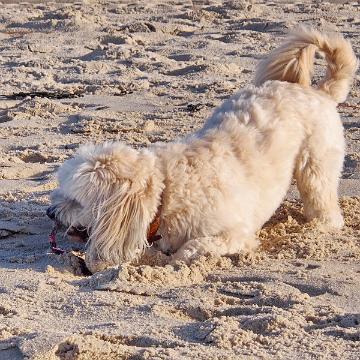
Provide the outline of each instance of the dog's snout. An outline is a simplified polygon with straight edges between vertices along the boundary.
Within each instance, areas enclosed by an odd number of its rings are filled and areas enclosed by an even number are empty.
[[[46,214],[51,220],[55,220],[56,210],[56,206],[54,205],[52,206],[51,206],[46,210]]]
[[[72,226],[67,231],[67,235],[71,237],[73,240],[85,243],[87,242],[89,236],[87,228],[85,227],[80,226],[76,227]]]

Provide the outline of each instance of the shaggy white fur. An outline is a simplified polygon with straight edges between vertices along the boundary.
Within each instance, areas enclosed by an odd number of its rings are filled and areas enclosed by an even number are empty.
[[[336,109],[337,102],[345,99],[357,66],[357,60],[348,41],[339,35],[326,35],[311,29],[301,28],[291,36],[289,40],[260,64],[256,76],[256,85],[239,92],[221,105],[207,121],[201,130],[181,141],[165,144],[157,144],[147,149],[135,150],[122,143],[109,143],[83,146],[72,160],[65,162],[58,172],[59,186],[53,197],[57,220],[68,226],[84,226],[88,228],[89,236],[86,262],[92,272],[136,258],[148,248],[147,231],[161,204],[161,224],[158,232],[163,237],[154,245],[164,252],[171,253],[173,261],[182,260],[188,262],[200,255],[208,253],[223,255],[253,249],[258,245],[255,234],[274,212],[284,197],[294,174],[303,201],[307,219],[318,218],[330,227],[339,228],[344,224],[338,204],[337,188],[344,157],[344,141],[342,124]],[[310,87],[312,67],[315,50],[324,51],[329,64],[327,77],[317,90]]]

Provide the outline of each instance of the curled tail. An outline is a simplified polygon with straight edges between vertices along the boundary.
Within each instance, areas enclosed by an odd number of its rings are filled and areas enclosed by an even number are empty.
[[[297,83],[306,87],[310,86],[313,73],[314,58],[316,51],[324,52],[328,64],[326,78],[319,84],[319,88],[328,94],[339,103],[345,101],[350,89],[352,81],[358,66],[358,62],[349,41],[345,40],[341,34],[326,34],[310,28],[304,27],[300,27],[289,36],[283,45],[276,49],[265,59],[260,62],[257,68],[255,79],[256,87],[268,80],[277,80]]]

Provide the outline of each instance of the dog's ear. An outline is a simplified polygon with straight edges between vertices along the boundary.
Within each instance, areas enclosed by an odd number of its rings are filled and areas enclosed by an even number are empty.
[[[142,188],[132,188],[131,180],[126,180],[116,186],[111,194],[106,198],[102,199],[98,206],[96,215],[91,225],[88,252],[90,253],[88,258],[98,259],[113,264],[119,264],[123,261],[135,259],[136,257],[140,256],[148,245],[147,240],[147,230],[156,211],[155,207],[151,208],[150,204],[154,203],[154,194],[146,188],[151,186],[151,183]]]
[[[87,259],[95,259],[112,264],[118,264],[125,260],[130,260],[139,256],[148,245],[147,240],[147,230],[157,210],[163,185],[160,172],[157,168],[154,154],[146,150],[138,151],[123,144],[113,144],[109,149],[101,145],[90,150],[91,156],[87,153],[87,159],[77,165],[71,184],[72,192],[76,193],[76,199],[93,211],[89,230],[90,234],[89,238]]]

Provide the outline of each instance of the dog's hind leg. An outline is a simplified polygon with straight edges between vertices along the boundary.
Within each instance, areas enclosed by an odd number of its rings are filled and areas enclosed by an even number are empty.
[[[317,218],[323,222],[331,228],[341,228],[344,224],[343,218],[339,207],[337,190],[343,162],[344,152],[341,146],[328,147],[327,149],[320,149],[315,147],[309,147],[301,153],[298,158],[295,170],[295,176],[300,194],[304,204],[304,210],[306,218],[310,220]]]
[[[210,254],[218,256],[228,255],[237,253],[243,250],[247,250],[249,251],[254,249],[258,246],[258,242],[255,237],[247,236],[245,241],[245,238],[239,234],[236,236],[228,234],[226,234],[219,236],[213,236],[201,237],[187,241],[172,257],[171,263],[175,263],[177,261],[183,261],[188,264],[192,261],[201,256]]]

